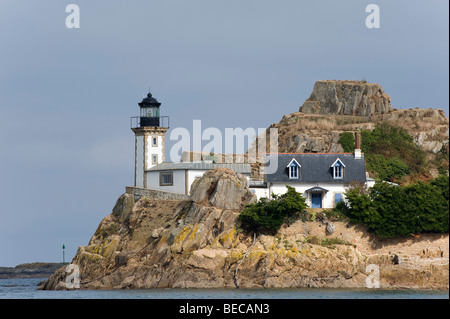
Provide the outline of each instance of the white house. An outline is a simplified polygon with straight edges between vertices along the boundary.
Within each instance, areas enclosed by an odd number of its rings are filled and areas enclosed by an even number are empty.
[[[336,203],[345,199],[344,193],[348,185],[354,181],[359,181],[366,184],[369,188],[373,186],[375,180],[367,178],[365,167],[364,155],[358,150],[354,153],[319,153],[285,154],[269,154],[270,157],[276,156],[278,164],[276,172],[266,175],[265,178],[269,192],[269,199],[274,194],[284,194],[287,190],[286,185],[293,187],[304,196],[309,207],[316,208],[331,208],[335,207]]]

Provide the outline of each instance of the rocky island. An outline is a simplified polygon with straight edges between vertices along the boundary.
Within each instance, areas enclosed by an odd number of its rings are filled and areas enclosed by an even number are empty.
[[[72,262],[80,269],[80,289],[200,288],[293,288],[302,287],[365,288],[373,265],[378,266],[380,288],[449,289],[449,233],[427,233],[395,238],[379,238],[368,232],[364,226],[352,224],[345,220],[324,218],[320,211],[310,210],[309,218],[286,223],[278,232],[250,233],[242,231],[238,217],[246,205],[256,202],[256,196],[250,191],[246,178],[230,169],[219,168],[208,171],[191,186],[190,194],[180,198],[166,198],[146,196],[128,191],[119,197],[111,213],[102,220],[87,246],[79,248]],[[428,167],[424,180],[437,176],[437,170],[448,167],[448,120],[442,110],[434,109],[395,110],[390,104],[390,98],[379,85],[358,81],[317,81],[310,97],[304,102],[299,111],[283,117],[280,122],[270,125],[279,129],[279,152],[305,153],[332,153],[345,151],[339,141],[341,133],[356,130],[372,130],[380,123],[394,124],[405,129],[420,148],[426,152]],[[67,289],[68,272],[61,266],[40,289]]]

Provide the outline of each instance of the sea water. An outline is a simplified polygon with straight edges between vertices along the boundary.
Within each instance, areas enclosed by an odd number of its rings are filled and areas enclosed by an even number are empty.
[[[23,278],[19,279],[0,279],[0,299],[449,299],[449,291],[422,290],[395,290],[373,289],[336,289],[314,288],[282,289],[151,289],[129,290],[93,290],[49,291],[38,290],[38,284],[47,278]]]

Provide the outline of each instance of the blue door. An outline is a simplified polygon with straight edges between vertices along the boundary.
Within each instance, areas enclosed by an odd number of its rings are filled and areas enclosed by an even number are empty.
[[[342,193],[336,193],[335,196],[335,206],[340,202],[342,201]]]
[[[313,193],[311,194],[312,208],[322,208],[322,194],[320,193]]]

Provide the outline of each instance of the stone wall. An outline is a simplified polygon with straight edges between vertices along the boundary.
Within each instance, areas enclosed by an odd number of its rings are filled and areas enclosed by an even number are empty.
[[[167,192],[156,190],[144,188],[135,187],[127,186],[126,189],[126,193],[135,195],[135,201],[139,199],[142,195],[151,199],[168,200],[191,200],[190,196],[185,195],[181,194]]]

